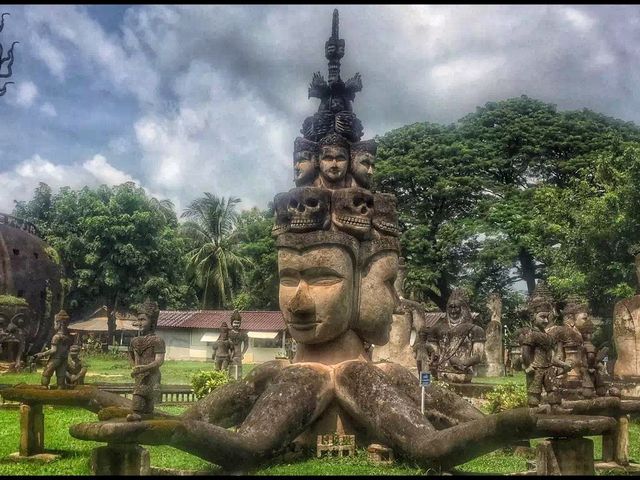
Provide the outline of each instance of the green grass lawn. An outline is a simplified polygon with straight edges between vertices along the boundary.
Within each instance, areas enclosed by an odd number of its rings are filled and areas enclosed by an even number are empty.
[[[472,383],[496,384],[497,385],[509,383],[513,383],[520,384],[524,385],[526,381],[524,372],[515,372],[513,376],[501,377],[472,377]]]
[[[45,450],[61,454],[60,458],[48,464],[26,463],[16,463],[6,458],[9,454],[17,451],[19,435],[19,413],[17,409],[0,409],[0,475],[90,475],[89,461],[91,449],[102,444],[72,438],[68,432],[69,426],[76,423],[96,421],[96,414],[76,408],[45,406]],[[361,449],[356,457],[339,459],[315,458],[289,463],[279,463],[270,465],[249,473],[257,475],[419,475],[429,473],[414,465],[398,462],[390,466],[381,466],[370,463],[366,457],[366,451]],[[456,468],[457,473],[486,473],[505,474],[526,470],[526,460],[506,451],[497,451],[473,460]],[[158,446],[149,446],[152,467],[173,468],[189,470],[206,470],[212,474],[221,473],[220,469],[199,458],[170,447]],[[640,462],[640,424],[632,422],[630,430],[630,458],[636,462]],[[594,437],[595,457],[600,459],[601,451],[601,437]],[[179,414],[185,408],[178,406],[158,408],[168,413]]]
[[[74,439],[68,433],[69,426],[77,423],[97,421],[96,414],[76,408],[45,406],[45,448],[49,451],[61,454],[60,458],[48,464],[30,463],[15,463],[6,457],[17,450],[19,438],[19,413],[17,409],[0,409],[0,475],[90,475],[89,461],[91,449],[102,444]],[[250,473],[258,475],[421,475],[428,472],[414,465],[398,462],[389,466],[375,465],[368,461],[365,449],[360,449],[354,458],[312,458],[288,463],[276,462]],[[526,460],[505,450],[491,453],[457,467],[455,472],[471,474],[506,474],[526,470]],[[207,471],[212,474],[221,473],[219,468],[192,455],[170,447],[146,446],[150,453],[152,467]],[[131,383],[130,367],[126,358],[112,358],[107,354],[86,358],[90,374],[86,382]],[[189,384],[191,375],[201,370],[213,369],[213,362],[179,361],[166,361],[162,368],[163,384]],[[0,384],[30,383],[39,384],[40,372],[32,373],[0,375]],[[630,427],[630,459],[640,464],[640,424],[633,421]],[[524,374],[519,372],[513,377],[475,377],[473,382],[501,384],[511,382],[524,384]],[[157,409],[174,414],[180,414],[186,407],[178,406],[161,406]],[[593,437],[596,459],[601,457],[601,437]],[[245,375],[255,365],[246,365],[244,369]]]
[[[89,369],[84,383],[133,383],[131,376],[131,367],[128,360],[123,354],[116,356],[106,355],[91,356],[83,359]],[[213,370],[214,363],[211,361],[207,362],[178,360],[167,360],[162,367],[162,383],[166,385],[189,385],[193,374],[201,370]],[[39,367],[37,372],[29,373],[5,373],[0,375],[0,384],[9,384],[26,383],[39,384],[43,367]],[[255,365],[246,363],[243,367],[243,374],[246,375]],[[56,383],[54,378],[51,383]]]

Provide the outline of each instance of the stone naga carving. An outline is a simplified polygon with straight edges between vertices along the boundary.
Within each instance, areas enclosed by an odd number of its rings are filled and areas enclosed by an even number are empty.
[[[13,52],[15,45],[19,43],[18,41],[14,41],[11,46],[7,52],[7,56],[3,58],[3,47],[0,42],[0,79],[6,78],[10,78],[12,75],[12,69],[15,58],[14,57],[14,52]],[[12,81],[5,81],[0,89],[0,97],[6,94],[7,88],[6,90],[7,85],[15,83]],[[9,13],[5,12],[0,15],[0,32],[2,32],[4,25],[4,17],[10,15]],[[7,71],[2,72],[3,68]]]

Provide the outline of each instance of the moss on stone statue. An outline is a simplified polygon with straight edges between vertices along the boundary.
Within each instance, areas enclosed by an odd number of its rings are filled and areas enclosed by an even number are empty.
[[[11,295],[0,295],[0,306],[9,306],[28,307],[28,302],[24,298],[18,297]]]
[[[48,245],[44,247],[44,250],[47,255],[56,265],[61,266],[62,262],[58,251],[54,248]]]

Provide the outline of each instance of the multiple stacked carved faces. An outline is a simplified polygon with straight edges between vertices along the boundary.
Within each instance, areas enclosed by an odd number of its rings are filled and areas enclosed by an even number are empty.
[[[362,241],[389,236],[397,238],[400,234],[395,196],[390,194],[372,193],[369,189],[372,183],[376,146],[374,140],[351,144],[338,134],[331,133],[317,143],[298,137],[294,144],[294,174],[297,187],[277,195],[274,199],[276,218],[272,233],[275,238],[284,233],[300,233],[322,230],[342,231]]]
[[[359,142],[350,142],[342,136],[336,133],[330,133],[317,142],[299,137],[294,141],[294,178],[296,186],[318,186],[333,190],[350,186],[371,189],[376,159],[377,146],[374,140],[370,140]]]
[[[395,196],[371,192],[376,146],[375,141],[351,142],[332,131],[317,142],[298,137],[294,144],[294,172],[296,188],[275,196],[276,220],[271,234],[278,239],[280,282],[280,305],[291,335],[303,347],[297,351],[304,359],[305,345],[322,345],[353,334],[358,340],[338,356],[351,349],[346,355],[356,358],[364,342],[379,345],[387,344],[393,314],[399,302],[393,283],[397,275],[400,233]],[[318,360],[330,363],[336,358],[329,354]]]

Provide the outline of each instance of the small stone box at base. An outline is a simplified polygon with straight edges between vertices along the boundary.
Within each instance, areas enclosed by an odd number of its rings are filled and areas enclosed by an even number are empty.
[[[392,464],[394,461],[394,457],[393,450],[389,448],[379,444],[372,444],[367,448],[368,456],[369,460],[375,463],[384,464]]]
[[[593,441],[588,438],[557,438],[544,440],[537,445],[536,471],[538,475],[595,475]]]
[[[333,456],[342,457],[355,455],[355,435],[347,435],[330,434],[326,435],[318,435],[317,440],[317,458],[321,457],[325,453],[329,456]]]
[[[94,475],[150,475],[150,459],[149,452],[145,449],[138,445],[127,444],[121,445],[110,445],[95,448],[91,452],[91,470]]]

